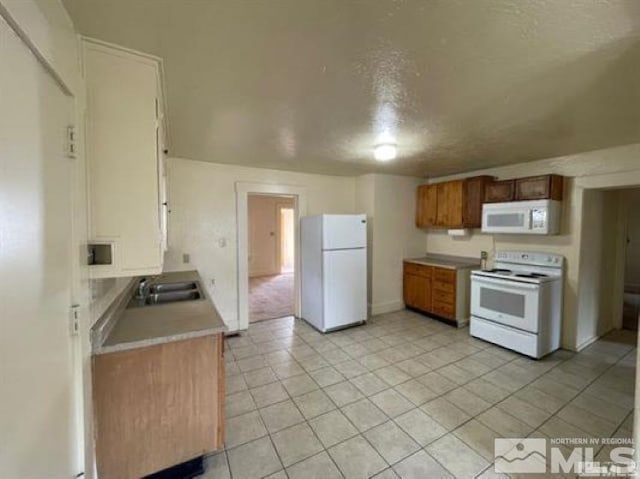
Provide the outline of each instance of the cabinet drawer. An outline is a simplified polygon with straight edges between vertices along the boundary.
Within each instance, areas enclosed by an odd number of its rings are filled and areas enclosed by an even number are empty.
[[[439,316],[450,319],[455,319],[455,306],[451,304],[444,303],[434,300],[432,308],[433,313]]]
[[[436,290],[446,293],[455,293],[455,286],[453,282],[446,282],[434,280],[433,285],[433,289]]]
[[[434,268],[433,279],[436,281],[447,283],[455,283],[456,277],[456,272],[457,271],[443,268],[438,268]]]
[[[515,180],[505,180],[503,181],[492,181],[486,185],[484,195],[484,202],[486,203],[507,202],[515,200]]]
[[[428,278],[431,278],[432,276],[433,267],[429,266],[412,263],[404,262],[404,274],[408,274],[420,276]]]
[[[452,306],[455,305],[455,297],[454,293],[450,292],[445,292],[438,290],[434,289],[432,295],[433,301],[439,303],[447,304]]]

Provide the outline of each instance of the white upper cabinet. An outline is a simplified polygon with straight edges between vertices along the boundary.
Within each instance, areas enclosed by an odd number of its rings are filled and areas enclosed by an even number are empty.
[[[156,274],[162,272],[163,256],[166,246],[166,195],[164,161],[164,133],[162,108],[161,63],[159,59],[88,39],[83,39],[84,71],[87,91],[86,114],[86,151],[88,164],[90,244],[106,245],[90,269],[92,278]]]

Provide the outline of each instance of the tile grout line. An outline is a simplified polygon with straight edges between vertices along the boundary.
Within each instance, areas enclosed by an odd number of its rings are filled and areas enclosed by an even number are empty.
[[[460,343],[467,338],[462,338],[462,341],[457,341],[453,340],[448,342],[445,344],[439,344],[438,347],[428,350],[426,350],[421,346],[410,340],[404,339],[407,343],[411,344],[421,350],[421,352],[412,355],[406,358],[397,360],[388,364],[388,365],[373,369],[366,366],[359,360],[365,356],[374,354],[378,354],[382,351],[393,349],[399,346],[403,340],[392,344],[381,339],[380,336],[372,335],[368,338],[363,340],[352,340],[354,344],[362,344],[363,342],[377,340],[381,341],[387,346],[384,348],[375,350],[371,350],[366,354],[354,356],[346,352],[343,348],[351,346],[343,342],[342,346],[332,341],[332,343],[335,347],[321,353],[312,345],[313,343],[304,338],[311,335],[302,335],[294,331],[292,335],[287,337],[297,337],[303,344],[300,346],[306,346],[312,349],[315,352],[298,358],[291,353],[291,350],[296,346],[285,347],[281,350],[286,350],[288,354],[292,357],[292,360],[305,372],[299,375],[305,374],[317,385],[322,393],[326,395],[325,388],[320,386],[311,374],[314,371],[330,367],[334,370],[336,370],[335,365],[352,360],[357,364],[364,367],[366,372],[349,377],[345,377],[344,380],[338,383],[347,382],[354,386],[362,393],[362,392],[352,381],[357,378],[366,374],[372,374],[379,379],[381,378],[374,372],[385,367],[390,366],[397,367],[396,364],[413,359],[423,364],[421,361],[416,359],[419,356],[440,350],[441,350],[454,343]],[[326,355],[335,349],[341,350],[349,359],[347,359],[333,363],[327,362],[327,365],[313,370],[306,368],[299,362],[309,356],[318,355],[326,361]],[[473,381],[481,378],[507,365],[512,363],[519,358],[515,355],[498,366],[482,374],[462,383],[452,382],[456,383],[454,388],[448,391],[436,396],[421,404],[417,405],[409,399],[409,401],[415,407],[412,409],[418,409],[426,403],[444,396],[453,390],[462,388]],[[532,380],[528,382],[521,387],[513,391],[509,391],[508,395],[496,403],[491,403],[491,407],[495,407],[509,398],[514,396],[521,390],[527,387],[540,378],[550,373],[557,368],[565,364],[576,356],[575,355],[570,358],[562,360],[553,366],[539,374]],[[466,353],[463,356],[450,363],[444,364],[436,368],[432,368],[432,366],[425,364],[429,369],[429,371],[423,374],[428,374],[432,372],[437,372],[441,369],[451,365],[456,365],[460,362],[474,355],[484,351],[500,359],[506,359],[498,355],[492,354],[493,352],[488,349],[492,346],[488,344],[486,347],[475,350],[471,352],[461,351],[458,347],[457,351]],[[626,354],[622,357],[618,358],[618,360],[603,371],[580,389],[578,391],[572,398],[564,402],[563,408],[564,407],[577,397],[581,393],[585,390],[592,384],[623,360],[623,359]],[[364,395],[362,399],[366,399],[370,402],[370,397],[374,395],[391,389],[395,390],[395,388],[410,381],[414,381],[419,376],[415,376],[408,374],[410,378],[402,382],[395,385],[391,385],[383,379],[382,382],[388,387],[369,396]],[[453,336],[447,331],[442,330],[440,331],[430,331],[430,333],[420,337],[419,340],[422,340],[442,334]],[[379,451],[371,444],[369,442],[364,434],[374,428],[380,425],[361,431],[357,428],[355,428],[359,433],[345,440],[348,440],[360,434],[372,446],[375,451],[379,453]],[[361,400],[359,399],[345,404],[340,407],[336,404],[330,396],[329,398],[330,402],[335,405],[337,409],[332,410],[332,412],[337,410],[344,415],[342,408]],[[447,430],[447,434],[453,434],[454,431],[471,420],[477,417],[479,415],[475,415],[452,430]],[[402,428],[396,421],[397,418],[388,417],[384,412],[383,414],[388,420],[384,422],[391,422],[402,430]],[[284,388],[288,397],[294,404],[297,409],[301,413],[299,408],[293,397],[286,388]],[[406,335],[401,335],[400,333],[410,328],[404,327],[406,328],[392,328],[396,331],[395,335],[399,335],[406,338]],[[312,430],[316,438],[317,435],[311,426],[308,419],[301,414],[304,419],[304,421]],[[533,431],[540,429],[538,428],[552,418],[557,415],[557,411],[546,420]],[[413,453],[394,463],[391,467],[401,461],[413,454],[414,454],[418,451],[414,451]],[[253,343],[253,341],[250,337],[248,338],[257,349],[261,343]],[[264,357],[264,354],[270,354],[266,353],[258,352],[255,356],[259,355]],[[462,367],[463,370],[472,374],[476,374],[475,373]],[[273,381],[273,383],[280,382],[284,381],[278,377],[278,381]],[[252,389],[247,387],[248,392],[253,397],[251,390]],[[320,441],[323,447],[323,451],[328,451],[328,449],[324,448],[324,444]],[[427,445],[423,447],[419,444],[421,450],[426,449]],[[402,396],[407,399],[400,391],[396,391]],[[353,425],[349,418],[345,416],[350,424]],[[240,373],[245,374],[251,371],[241,372]],[[300,396],[311,393],[310,392],[299,395]],[[337,443],[331,447],[333,447],[342,443]],[[269,367],[273,366],[275,365],[269,363]],[[428,386],[420,383],[428,389]],[[506,414],[510,416],[506,411],[502,411]],[[475,451],[471,446],[467,444],[471,449]],[[537,408],[533,405],[530,404],[531,407]],[[275,350],[271,352],[276,352],[280,350]],[[259,415],[260,412],[256,405]],[[489,381],[491,384],[495,384],[493,382]],[[384,462],[389,464],[385,459]],[[471,344],[471,346],[477,346],[472,344]],[[472,394],[476,395],[473,391]],[[320,455],[320,452],[316,453]],[[230,349],[233,350],[232,346]],[[619,426],[621,427],[622,422]],[[435,419],[431,418],[437,422]],[[329,387],[332,385],[326,386]],[[271,406],[269,405],[264,407]],[[322,414],[329,413],[327,412]],[[292,327],[291,331],[293,331]],[[298,375],[294,375],[293,377]]]

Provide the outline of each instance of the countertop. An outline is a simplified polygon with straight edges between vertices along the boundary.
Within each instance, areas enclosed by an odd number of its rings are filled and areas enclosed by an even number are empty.
[[[422,257],[416,258],[404,259],[405,262],[439,267],[451,269],[457,269],[480,268],[480,259],[478,258],[455,256],[451,255],[429,254]]]
[[[199,281],[202,292],[206,295],[204,299],[141,307],[126,308],[135,288],[128,287],[120,301],[120,310],[113,315],[113,325],[107,329],[106,338],[99,344],[94,344],[93,354],[100,354],[131,349],[226,332],[227,328],[206,291],[203,283],[197,271],[166,273],[150,278],[150,284],[190,281]]]

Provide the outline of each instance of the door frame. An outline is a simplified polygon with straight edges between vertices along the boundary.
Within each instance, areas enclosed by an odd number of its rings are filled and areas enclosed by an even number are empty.
[[[235,182],[236,196],[237,222],[237,277],[238,299],[238,316],[237,329],[241,331],[249,329],[249,283],[248,250],[249,241],[248,234],[248,198],[250,194],[260,194],[280,196],[285,195],[294,197],[295,244],[294,259],[294,315],[300,317],[300,301],[301,297],[300,278],[300,218],[307,214],[307,191],[305,187],[281,184],[241,182]]]
[[[285,202],[280,202],[276,203],[276,263],[278,274],[282,274],[282,240],[283,242],[282,233],[282,218],[281,211],[284,209],[293,209],[294,219],[294,236],[295,234],[295,197],[292,205]],[[294,263],[294,274],[296,268]],[[295,257],[295,248],[294,249],[294,259]],[[294,240],[295,242],[295,235]]]
[[[582,195],[584,190],[609,190],[635,188],[640,187],[640,170],[618,173],[613,173],[598,175],[580,177],[576,177],[574,185]],[[622,329],[622,314],[624,287],[624,271],[619,268],[624,266],[618,258],[616,276],[617,280],[614,286],[614,295],[616,299],[615,307],[611,312],[613,318],[611,324],[613,330]],[[577,347],[582,349],[592,342],[598,339],[601,336],[597,336]],[[589,213],[583,209],[580,221],[583,222]],[[582,264],[582,256],[580,253],[579,258],[579,263]],[[581,228],[581,224],[577,227]],[[581,306],[577,303],[577,307]]]

